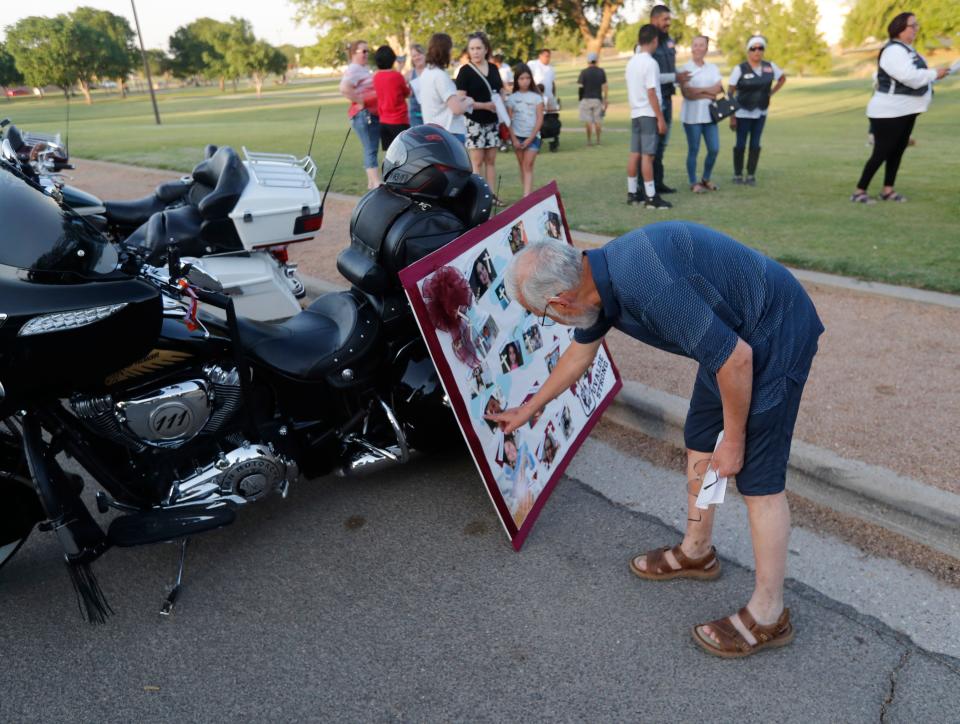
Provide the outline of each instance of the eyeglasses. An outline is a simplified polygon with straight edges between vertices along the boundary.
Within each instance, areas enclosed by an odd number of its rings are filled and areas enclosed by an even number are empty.
[[[909,23],[905,26],[909,28],[915,28],[913,29],[919,30],[920,26],[919,23]]]
[[[753,46],[755,47],[750,47],[748,50],[751,52],[759,52],[764,50],[766,49],[762,46]]]
[[[553,319],[547,316],[548,309],[552,302],[548,301],[541,316],[539,323],[541,327],[548,327],[553,326],[557,324],[556,320]]]

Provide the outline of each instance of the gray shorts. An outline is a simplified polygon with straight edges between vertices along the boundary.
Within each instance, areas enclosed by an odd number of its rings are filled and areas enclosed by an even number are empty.
[[[657,124],[657,119],[654,117],[640,116],[632,119],[631,124],[632,131],[631,136],[630,152],[651,155],[656,155],[659,140]]]

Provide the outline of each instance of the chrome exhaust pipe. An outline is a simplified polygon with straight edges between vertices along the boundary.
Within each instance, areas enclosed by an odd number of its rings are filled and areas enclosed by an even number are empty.
[[[401,464],[407,461],[401,457],[401,449],[396,446],[391,446],[385,449],[365,449],[357,451],[337,471],[338,477],[344,477],[370,474],[392,466]]]

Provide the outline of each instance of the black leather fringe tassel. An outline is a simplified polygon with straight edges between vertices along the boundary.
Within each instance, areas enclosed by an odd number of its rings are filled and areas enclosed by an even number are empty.
[[[82,615],[85,615],[89,623],[95,625],[104,624],[107,618],[114,613],[106,599],[103,592],[89,563],[68,562],[67,566],[77,598],[78,607]]]

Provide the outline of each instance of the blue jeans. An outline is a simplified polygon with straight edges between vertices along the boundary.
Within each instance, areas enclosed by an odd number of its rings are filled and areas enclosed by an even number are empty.
[[[709,181],[719,150],[719,135],[717,123],[712,123],[683,124],[687,139],[688,149],[686,164],[689,182],[691,185],[696,184],[699,180],[696,173],[697,159],[699,153],[701,137],[702,136],[706,144],[707,152],[704,164],[704,169],[701,178]]]
[[[378,168],[378,148],[380,137],[380,125],[378,116],[371,114],[365,109],[358,112],[351,120],[352,127],[363,147],[364,157],[364,169]]]
[[[749,134],[749,147],[752,149],[759,149],[761,137],[767,116],[764,115],[757,119],[743,118],[738,117],[736,120],[736,148],[741,149],[745,148],[747,144],[747,137]]]

